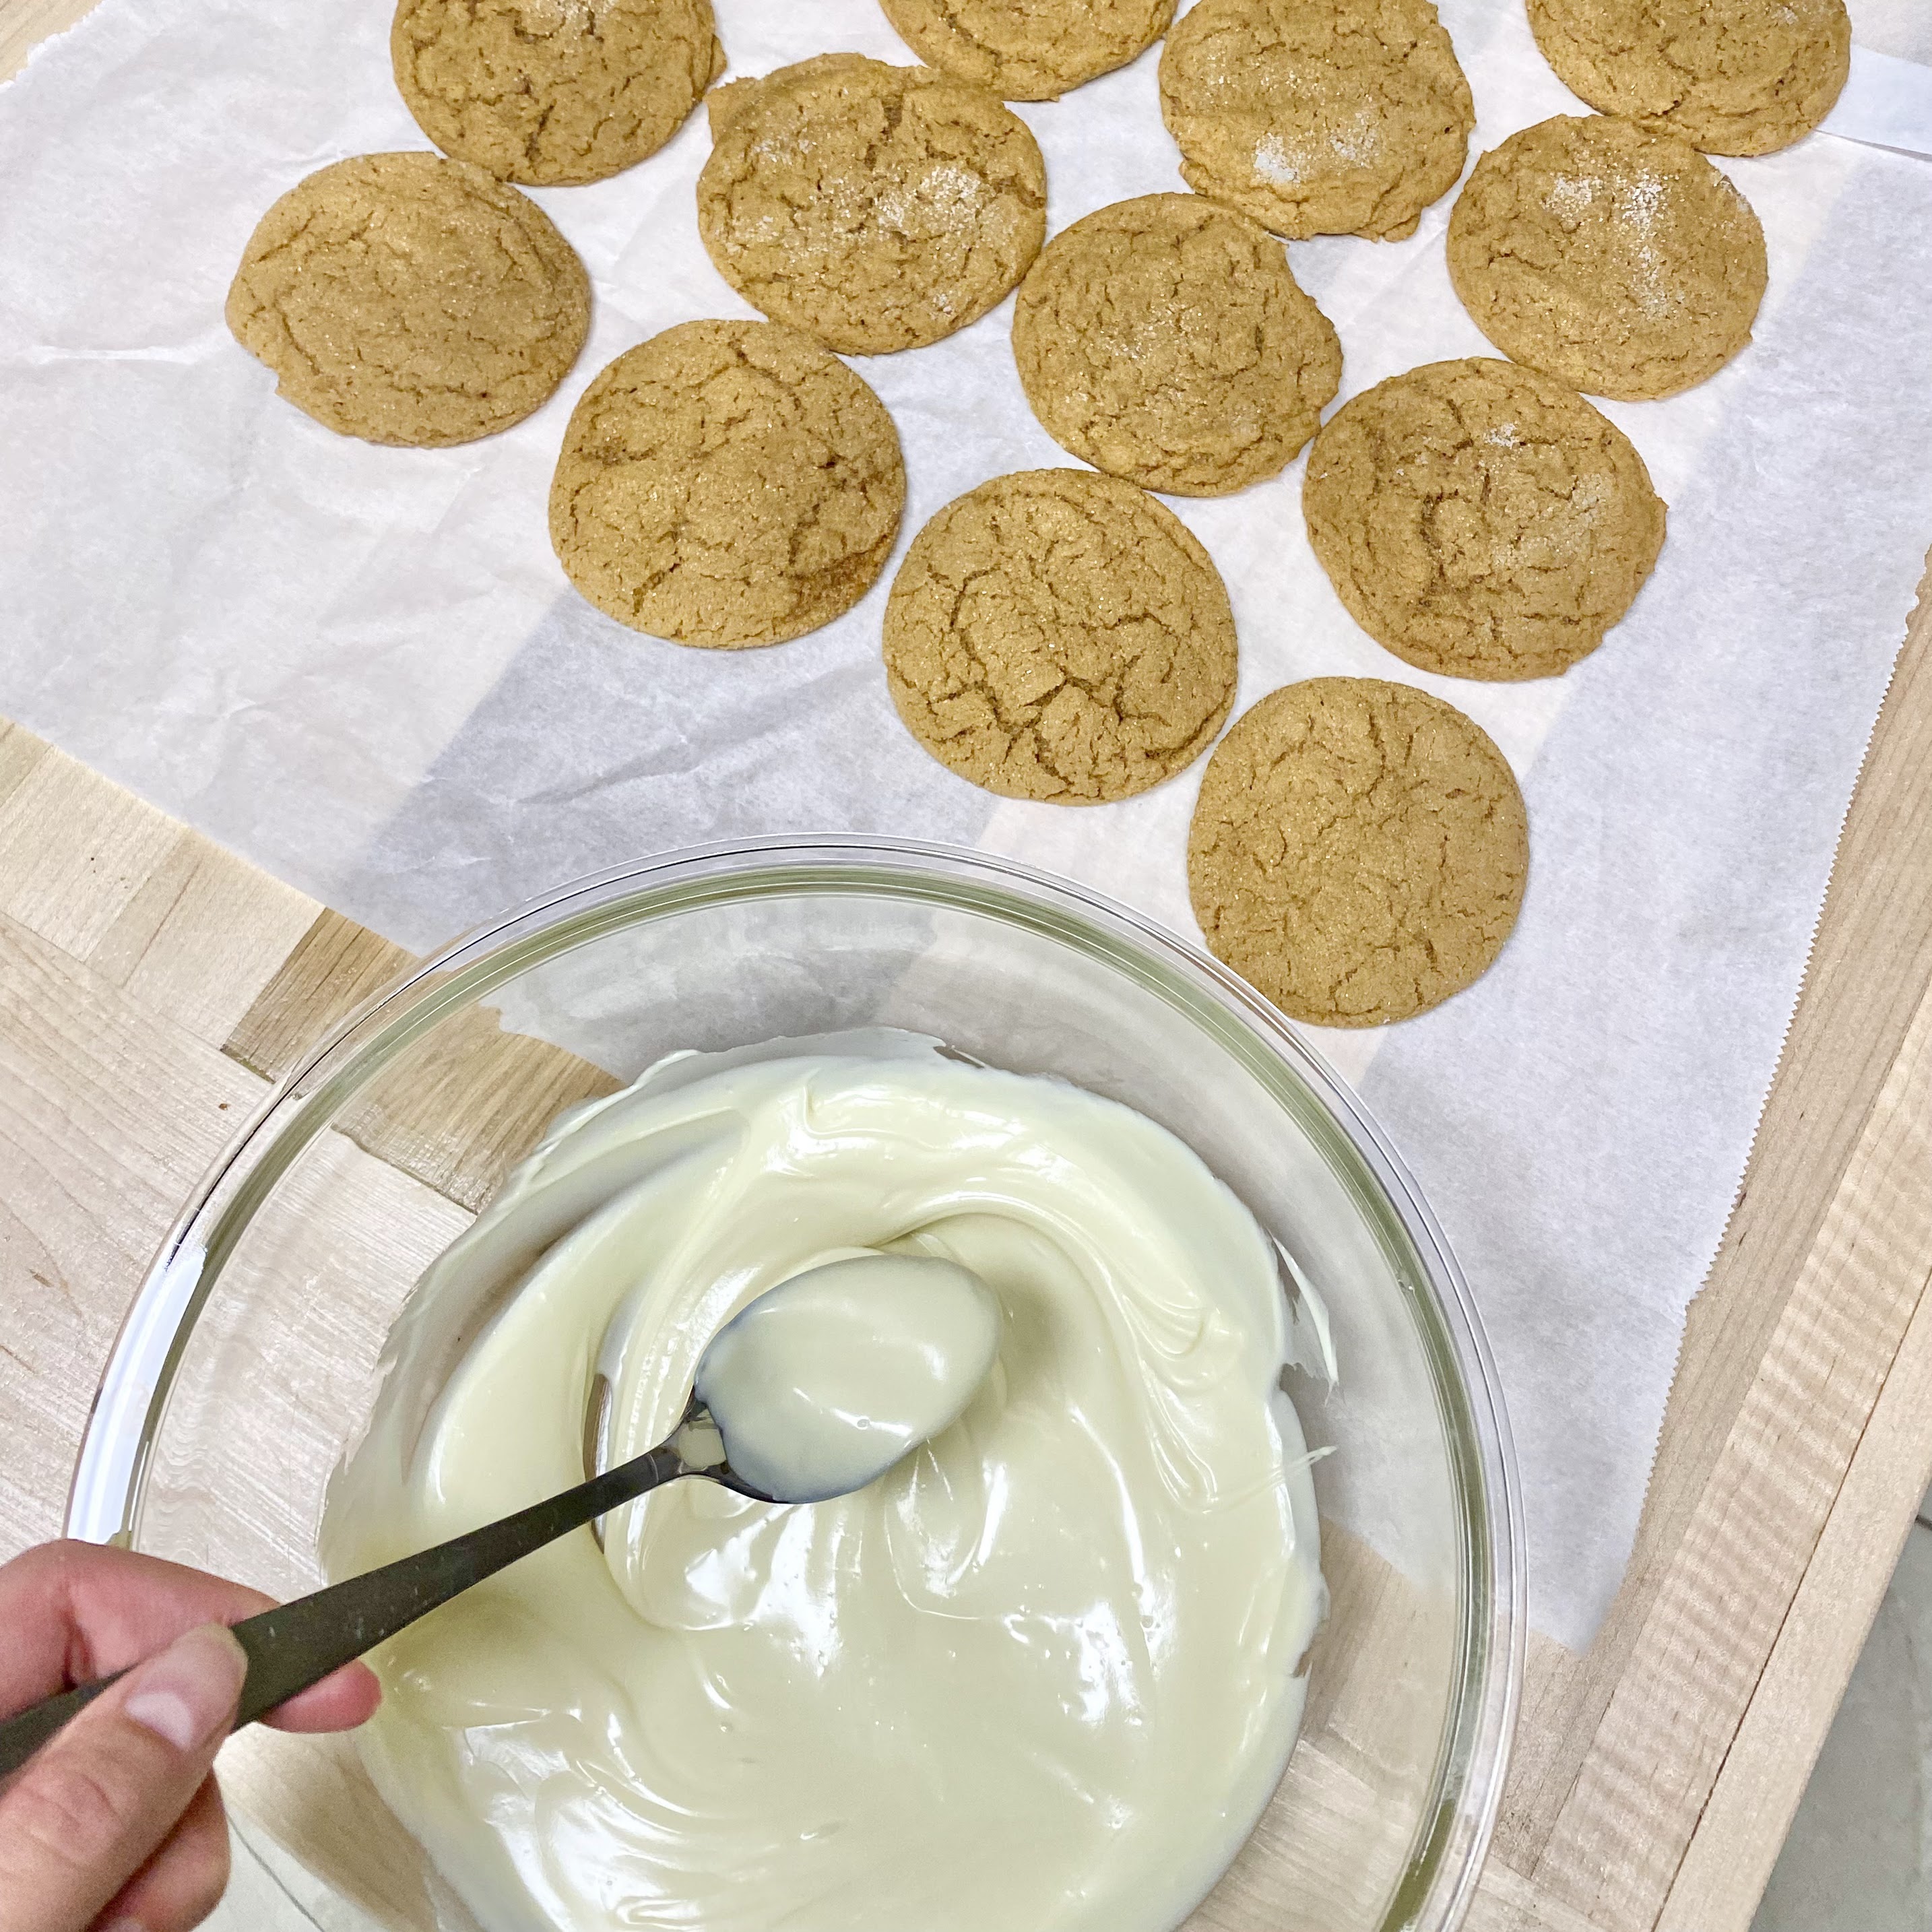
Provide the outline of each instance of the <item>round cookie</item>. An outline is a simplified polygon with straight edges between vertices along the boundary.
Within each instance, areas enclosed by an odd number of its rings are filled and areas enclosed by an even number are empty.
[[[946,75],[835,53],[715,91],[709,101],[715,146],[697,184],[700,234],[715,265],[735,289],[768,316],[805,329],[843,353],[882,353],[933,343],[969,323],[998,303],[1019,280],[1044,240],[1046,176],[1040,150],[1027,127],[992,94]]]
[[[1210,743],[1231,707],[1238,671],[1235,632],[1226,591],[1208,554],[1170,511],[1130,483],[1089,472],[1054,469],[995,478],[942,508],[916,536],[895,579],[885,614],[884,644],[889,688],[904,722],[928,752],[960,776],[1003,796],[1078,805],[1120,800],[1153,787],[1187,766]]]
[[[1054,98],[1075,86],[1131,62],[1165,32],[1175,11],[1176,0],[881,0],[884,11],[898,34],[925,64],[1012,100],[1038,100]]]
[[[1558,674],[1590,652],[1624,614],[1653,567],[1664,537],[1666,513],[1640,455],[1624,435],[1574,392],[1539,373],[1506,362],[1474,358],[1430,364],[1390,379],[1350,400],[1319,432],[1308,462],[1302,499],[1312,546],[1345,605],[1369,634],[1412,665],[1444,676],[1516,680]]]
[[[1192,908],[1211,950],[1292,1018],[1328,1026],[1370,1026],[1402,1018],[1436,1005],[1474,982],[1491,964],[1515,925],[1529,860],[1526,815],[1515,778],[1492,740],[1460,711],[1413,688],[1370,679],[1328,677],[1287,686],[1264,698],[1240,718],[1209,760],[1191,825],[1187,869]]]
[[[724,64],[709,0],[399,0],[390,35],[393,73],[406,104],[424,134],[448,154],[474,163],[500,178],[544,185],[582,184],[619,172],[655,152],[676,131]]]
[[[1455,206],[1448,232],[1448,262],[1455,289],[1479,328],[1503,353],[1590,393],[1631,400],[1666,397],[1707,379],[1747,344],[1768,278],[1763,233],[1755,213],[1730,180],[1687,142],[1616,118],[1556,117],[1522,130],[1479,160]]]
[[[1322,233],[1354,233],[1382,241],[1412,234],[1422,210],[1448,190],[1461,173],[1474,121],[1472,94],[1431,0],[1202,0],[1169,32],[1159,68],[1162,116],[1182,154],[1181,174],[1192,188],[1235,206],[1274,232],[1294,239]]]
[[[554,478],[548,508],[553,547],[574,586],[597,608],[631,628],[688,645],[735,649],[782,642],[814,630],[855,604],[878,578],[896,538],[906,488],[898,440],[890,415],[868,385],[807,337],[782,326],[706,320],[674,326],[616,358],[591,383],[572,414]]]
[[[1682,137],[1705,152],[1738,156],[1760,155],[1790,145],[1816,127],[1834,106],[1849,74],[1852,28],[1844,0],[1528,0],[1529,21],[1544,55],[1564,83],[1593,107]]]
[[[576,359],[589,326],[590,285],[577,255],[536,203],[470,164],[423,152],[353,157],[314,172],[272,206],[250,236],[226,300],[226,320],[237,339],[277,375],[278,392],[332,430],[380,443],[437,447],[467,442],[506,428],[533,412],[551,394]]]
[[[1246,218],[1192,194],[1169,193],[1115,203],[1078,221],[1048,244],[1027,275],[1017,300],[1012,340],[1021,380],[1036,416],[1062,446],[1097,467],[1151,489],[1192,495],[1224,494],[1276,472],[1304,446],[1339,386],[1342,358],[1336,332],[1295,281],[1283,246]]]

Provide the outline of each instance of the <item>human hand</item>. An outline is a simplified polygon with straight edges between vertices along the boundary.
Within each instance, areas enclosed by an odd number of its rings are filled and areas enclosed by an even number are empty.
[[[0,1790],[0,1932],[187,1932],[213,1910],[227,1882],[230,1848],[225,1816],[212,1766],[230,1727],[247,1666],[242,1648],[226,1627],[271,1606],[272,1600],[249,1588],[181,1566],[112,1548],[70,1541],[43,1545],[0,1567],[0,1715],[17,1710],[74,1684],[138,1665],[78,1715]],[[266,1721],[288,1731],[350,1729],[370,1715],[380,1695],[373,1673],[356,1663],[279,1707]]]

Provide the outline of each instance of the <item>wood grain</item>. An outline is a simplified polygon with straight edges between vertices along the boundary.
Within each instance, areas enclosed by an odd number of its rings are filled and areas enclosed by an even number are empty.
[[[566,1107],[615,1091],[619,1083],[602,1070],[544,1042],[503,1031],[493,1012],[472,1008],[442,1027],[372,1082],[367,1095],[345,1114],[340,1130],[361,1146],[475,1211],[482,1205],[549,1122]],[[274,1081],[285,1077],[322,1035],[370,995],[416,964],[412,956],[334,913],[321,914],[237,1024],[226,1050],[254,1070]]]
[[[76,961],[10,919],[0,916],[0,1303],[8,1315],[0,1353],[0,1558],[58,1533],[76,1448],[113,1335],[152,1253],[190,1186],[255,1105],[262,1084],[213,1048],[130,1000]]]
[[[266,1079],[278,1082],[292,1070],[306,1051],[363,1002],[417,964],[415,956],[331,910],[319,910],[273,968],[253,1000],[236,1019],[224,1044],[227,1052]]]
[[[494,1012],[473,1007],[442,1028],[373,1081],[364,1099],[346,1113],[340,1130],[360,1146],[418,1178],[473,1212],[481,1208],[546,1128],[566,1108],[616,1091],[620,1083],[602,1070],[541,1040],[503,1032]]]
[[[182,1200],[266,1091],[266,1081],[223,1048],[319,921],[321,909],[14,727],[0,722],[0,1305],[8,1314],[0,1358],[0,1559],[58,1534],[74,1454],[122,1313]],[[221,1774],[230,1797],[355,1901],[420,1932],[439,1922],[424,1893],[419,1852],[386,1808],[346,1743],[251,1732],[224,1749]],[[240,1467],[216,1516],[221,1539],[211,1565],[273,1590],[310,1587],[314,1576],[286,1567],[292,1544],[312,1547],[313,1522],[280,1522],[276,1509],[294,1491],[312,1501],[340,1446],[338,1404],[310,1373],[289,1378],[274,1467]],[[357,1220],[397,1252],[381,1262],[344,1245],[356,1284],[406,1283],[467,1220],[438,1196],[344,1142],[335,1167],[362,1163],[380,1209]],[[331,1335],[326,1363],[367,1370],[383,1336],[381,1324],[351,1347]],[[316,1319],[339,1326],[355,1299],[319,1278]],[[352,970],[334,997],[362,996]]]
[[[290,928],[310,922],[320,908],[16,728],[0,723],[0,1302],[8,1317],[0,1357],[0,1558],[58,1532],[76,1447],[113,1335],[152,1253],[190,1187],[259,1100],[263,1084],[220,1051],[232,1018],[255,998]]]
[[[19,71],[34,46],[71,26],[92,10],[96,0],[0,0],[0,81]]]
[[[328,1880],[343,1898],[392,1932],[437,1932],[452,1922],[439,1918],[428,1889],[421,1850],[380,1796],[346,1736],[297,1737],[258,1727],[231,1739],[222,1750],[220,1769],[225,1794],[311,1873]]]
[[[1916,1304],[1813,1552],[1658,1919],[1660,1932],[1744,1932],[1750,1916],[1740,1907],[1766,1883],[1803,1790],[1806,1768],[1791,1738],[1823,1731],[1864,1640],[1868,1620],[1847,1612],[1850,1606],[1876,1604],[1894,1567],[1911,1520],[1901,1517],[1900,1498],[1922,1497],[1932,1475],[1932,1003],[1930,994],[1921,1005],[1829,1209],[1794,1301],[1841,1303],[1867,1297],[1884,1280]]]

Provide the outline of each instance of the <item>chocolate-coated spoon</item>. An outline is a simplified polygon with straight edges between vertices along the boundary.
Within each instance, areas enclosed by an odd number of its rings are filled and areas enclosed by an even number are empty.
[[[562,1493],[438,1545],[259,1614],[232,1627],[249,1659],[234,1726],[249,1724],[486,1577],[667,1481],[702,1475],[758,1501],[802,1504],[862,1489],[957,1418],[988,1371],[997,1349],[999,1315],[992,1294],[975,1274],[949,1262],[883,1253],[830,1263],[789,1279],[751,1302],[712,1339],[700,1362],[691,1402],[665,1442]],[[0,1722],[0,1778],[10,1773],[123,1673],[118,1672],[55,1695]]]

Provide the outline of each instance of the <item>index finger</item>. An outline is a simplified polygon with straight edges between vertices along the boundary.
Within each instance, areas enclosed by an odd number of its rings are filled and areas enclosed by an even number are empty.
[[[12,1712],[81,1682],[111,1674],[163,1649],[185,1630],[212,1622],[232,1624],[272,1606],[274,1599],[243,1585],[151,1556],[70,1540],[40,1546],[0,1568],[0,1626],[8,1640],[0,1648],[0,1712]],[[360,1664],[350,1665],[282,1706],[267,1720],[280,1728],[299,1730],[350,1728],[370,1714],[380,1695],[372,1673]]]

